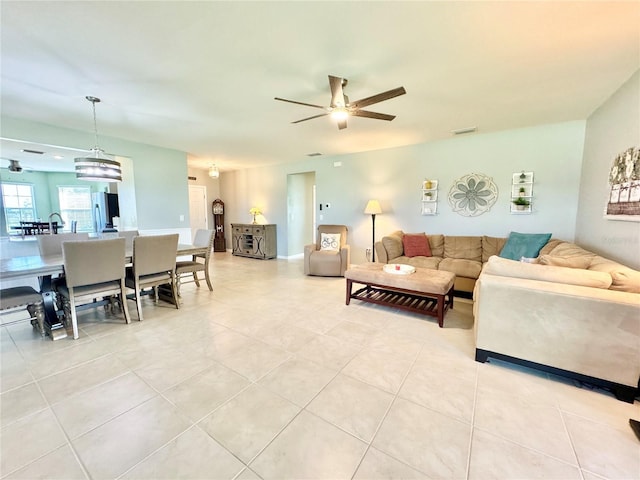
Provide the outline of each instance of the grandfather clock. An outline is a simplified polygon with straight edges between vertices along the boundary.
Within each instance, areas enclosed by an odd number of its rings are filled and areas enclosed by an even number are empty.
[[[222,252],[226,251],[226,245],[224,233],[224,203],[220,198],[214,200],[212,206],[212,211],[213,215],[215,236],[214,237],[214,252]]]

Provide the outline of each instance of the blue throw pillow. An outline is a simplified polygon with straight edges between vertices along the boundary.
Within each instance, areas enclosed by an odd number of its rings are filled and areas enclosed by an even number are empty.
[[[511,232],[506,243],[500,253],[499,256],[503,258],[520,261],[521,257],[534,258],[538,256],[540,251],[549,240],[551,238],[551,234],[526,234],[514,232]]]

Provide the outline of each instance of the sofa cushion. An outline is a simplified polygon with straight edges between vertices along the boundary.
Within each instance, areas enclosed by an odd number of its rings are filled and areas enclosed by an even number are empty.
[[[555,266],[526,263],[503,258],[496,256],[492,256],[485,265],[483,273],[510,277],[527,279],[599,288],[608,289],[612,282],[612,277],[608,273]]]
[[[439,269],[439,265],[442,260],[442,257],[437,257],[433,256],[429,257],[422,256],[412,257],[401,256],[393,260],[393,263],[399,263],[404,264],[411,265],[415,267],[432,269],[437,270]]]
[[[544,265],[559,266],[571,268],[587,269],[591,263],[591,256],[566,256],[544,255],[540,255],[537,260],[537,263]]]
[[[604,258],[599,256],[594,256],[588,271],[601,272],[607,272],[612,278],[612,285],[609,289],[633,293],[640,293],[640,272],[613,261]]]
[[[457,276],[477,279],[481,273],[482,267],[482,263],[478,261],[463,259],[449,258],[445,258],[439,263],[438,269],[448,271],[455,274]]]
[[[561,242],[548,253],[552,256],[566,257],[570,257],[574,258],[578,257],[592,259],[597,255],[573,243],[569,242]]]
[[[435,257],[444,257],[444,235],[440,234],[434,234],[432,235],[428,235],[428,238],[432,255]]]
[[[544,255],[548,254],[560,244],[564,243],[568,243],[563,240],[555,239],[552,238],[545,244],[541,250],[540,249],[539,255]]]
[[[402,243],[403,231],[396,231],[387,236],[384,236],[381,241],[387,253],[389,261],[395,258],[403,255],[403,241]]]
[[[507,240],[506,238],[498,237],[482,236],[482,262],[488,261],[489,257],[494,255],[498,255],[504,246]]]
[[[429,243],[426,235],[423,233],[421,234],[405,234],[402,239],[404,250],[404,255],[408,257],[423,256],[429,257],[432,256]]]
[[[452,258],[472,260],[480,262],[482,261],[482,237],[478,236],[445,236],[444,243],[444,258]]]
[[[551,234],[527,234],[515,232],[511,232],[502,250],[499,255],[500,257],[513,260],[519,260],[523,257],[528,258],[533,258],[538,257],[540,251],[544,245],[548,242],[551,237]]]

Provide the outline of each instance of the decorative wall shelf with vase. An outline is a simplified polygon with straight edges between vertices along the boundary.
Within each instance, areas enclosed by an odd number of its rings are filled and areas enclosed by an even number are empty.
[[[513,214],[532,214],[534,172],[523,172],[515,173],[512,176],[510,211]]]
[[[438,180],[433,180],[425,179],[422,184],[421,197],[421,215],[437,215],[438,191]]]

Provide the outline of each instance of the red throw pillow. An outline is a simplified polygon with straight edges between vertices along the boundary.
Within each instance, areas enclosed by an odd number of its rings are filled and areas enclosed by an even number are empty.
[[[424,234],[404,234],[403,239],[404,255],[408,257],[423,256],[427,256],[431,258],[432,254],[428,240],[428,237]]]

